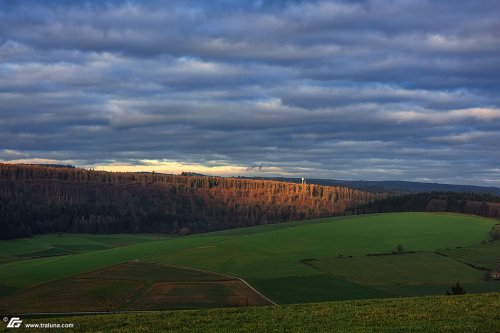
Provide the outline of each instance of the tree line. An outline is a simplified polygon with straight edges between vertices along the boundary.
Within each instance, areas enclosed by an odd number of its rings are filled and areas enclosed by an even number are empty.
[[[196,233],[255,225],[356,213],[358,208],[385,197],[384,195],[338,186],[304,185],[284,182],[202,176],[198,175],[173,175],[153,173],[118,173],[61,167],[11,164],[0,164],[0,217],[1,239],[7,239],[28,236],[35,234],[61,232],[88,233],[150,233],[183,234]]]
[[[379,200],[372,201],[363,207],[358,208],[358,213],[379,213],[392,212],[415,211],[442,212],[452,212],[476,215],[495,218],[500,218],[500,197],[487,193],[461,192],[425,192],[398,196],[394,195],[388,196]]]
[[[378,194],[339,186],[305,185],[278,181],[214,177],[193,174],[175,175],[152,173],[118,173],[80,169],[76,168],[11,164],[0,164],[0,239],[8,239],[44,233],[70,232],[75,233],[143,233],[186,234],[289,221],[342,215],[410,211],[426,211],[455,212],[500,218],[500,197],[482,193],[428,192],[405,195]]]

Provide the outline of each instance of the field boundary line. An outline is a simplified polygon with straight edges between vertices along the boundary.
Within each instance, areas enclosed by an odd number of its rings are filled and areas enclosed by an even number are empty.
[[[237,277],[235,277],[249,287],[252,290],[269,302],[273,305],[279,305],[264,295],[248,283],[248,282],[241,278]]]
[[[216,272],[192,267],[166,263],[160,263],[156,262],[156,264],[161,264],[165,265],[179,268],[184,269],[206,273],[216,274],[241,281],[243,283],[260,296],[273,305],[278,305],[278,304],[267,297],[260,292],[252,286],[245,280],[244,279],[237,276],[229,275],[230,274]]]

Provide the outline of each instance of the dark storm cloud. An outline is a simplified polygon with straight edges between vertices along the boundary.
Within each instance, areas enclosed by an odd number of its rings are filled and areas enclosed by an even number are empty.
[[[0,160],[9,161],[46,159],[72,162],[82,166],[120,164],[161,167],[169,162],[212,168],[235,166],[225,174],[278,174],[355,179],[398,179],[500,185],[500,136],[500,4],[496,1],[381,1],[189,1],[44,1],[0,2]]]

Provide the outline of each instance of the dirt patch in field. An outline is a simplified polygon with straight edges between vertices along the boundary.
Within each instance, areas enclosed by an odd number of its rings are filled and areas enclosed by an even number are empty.
[[[146,310],[158,310],[180,308],[214,307],[237,306],[246,306],[267,305],[269,303],[240,280],[228,280],[224,281],[190,282],[159,282],[154,284],[140,297],[126,309],[133,310],[143,309]]]

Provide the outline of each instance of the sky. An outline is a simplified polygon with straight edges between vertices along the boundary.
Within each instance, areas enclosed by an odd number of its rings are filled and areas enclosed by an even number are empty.
[[[359,180],[398,180],[500,186],[500,0],[466,0],[248,1],[213,0],[209,1],[4,1],[0,1],[0,162],[59,163],[110,171],[199,172],[212,175],[281,176]]]

